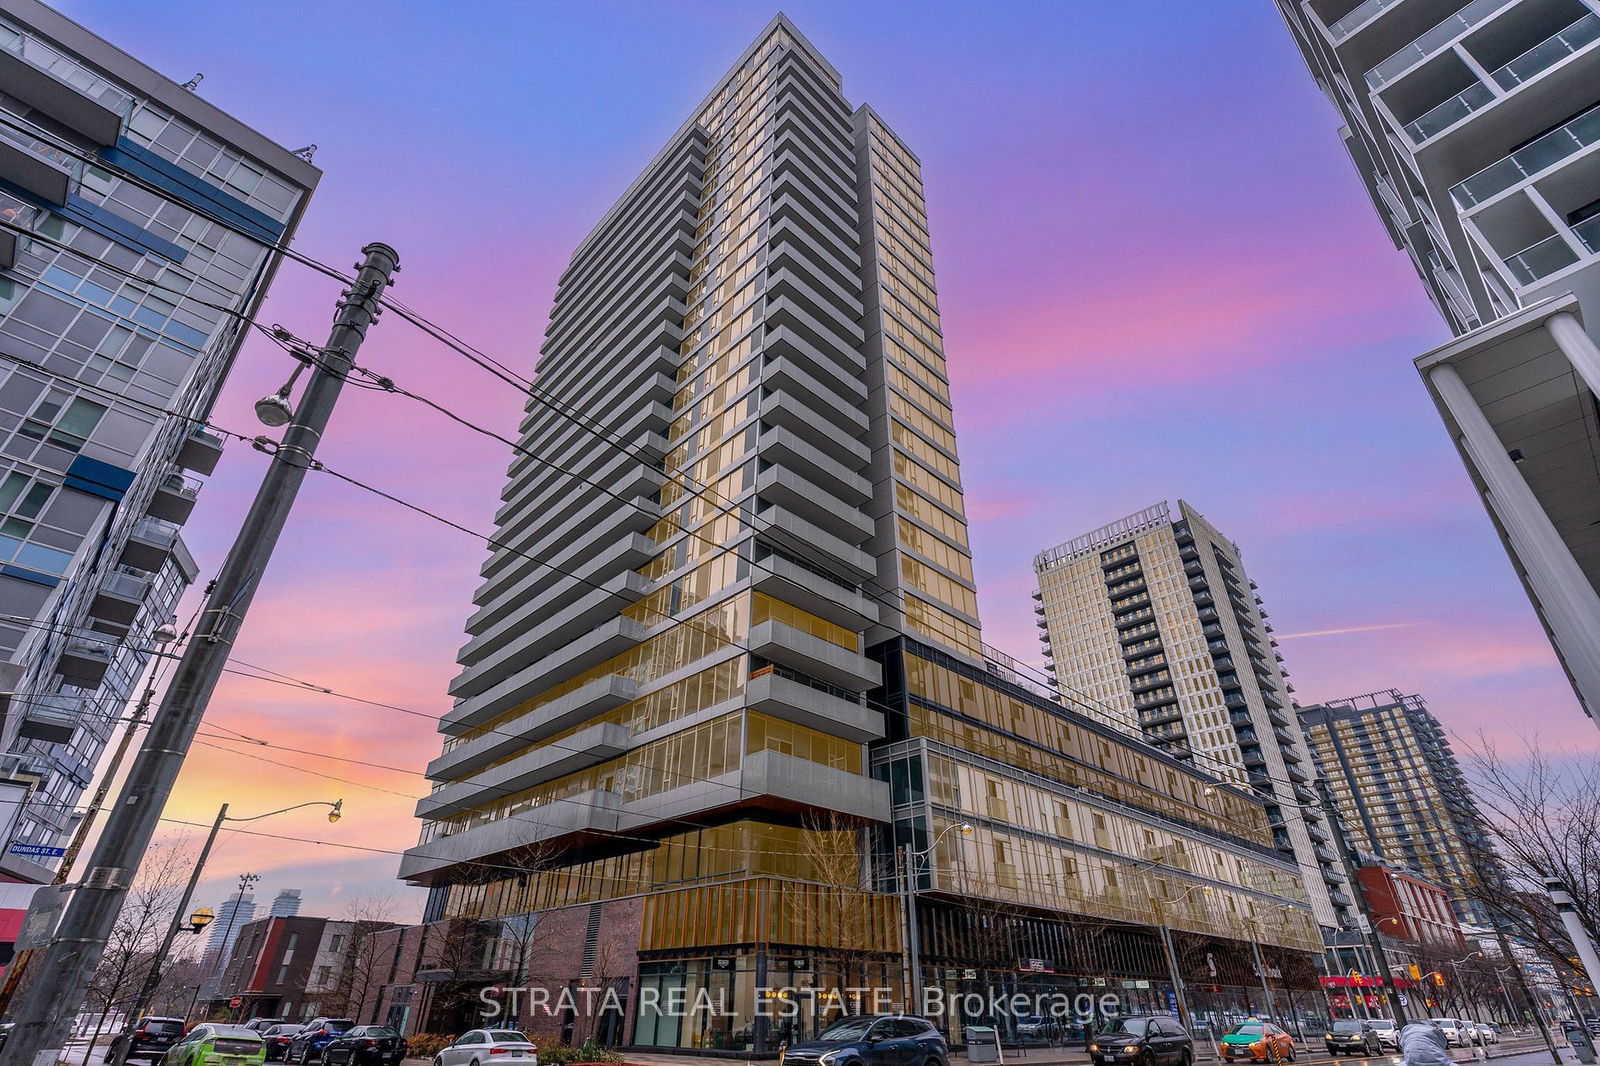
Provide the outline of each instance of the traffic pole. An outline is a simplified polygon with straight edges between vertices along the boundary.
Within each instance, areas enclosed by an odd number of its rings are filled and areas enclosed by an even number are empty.
[[[379,313],[379,300],[398,268],[398,254],[386,244],[374,243],[363,248],[364,261],[353,284],[342,294],[327,345],[317,354],[303,398],[286,429],[220,574],[210,587],[198,627],[180,661],[77,888],[17,1012],[18,1021],[0,1053],[0,1066],[51,1066],[59,1056],[134,879],[274,549],[365,335]]]
[[[192,871],[179,904],[160,945],[153,957],[140,988],[127,1010],[126,1024],[121,1043],[113,1049],[106,1060],[114,1066],[124,1066],[132,1035],[139,1019],[147,1010],[166,972],[166,960],[180,931],[186,922],[194,894],[221,827],[227,819],[229,804],[225,803],[221,806]]]

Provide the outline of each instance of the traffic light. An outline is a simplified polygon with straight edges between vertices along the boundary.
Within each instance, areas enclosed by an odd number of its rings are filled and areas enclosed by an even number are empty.
[[[1443,973],[1435,972],[1431,975],[1436,986],[1444,986],[1446,982]]]
[[[1420,967],[1416,964],[1411,964],[1409,967],[1409,972],[1410,976],[1413,981],[1421,981],[1421,974]]]

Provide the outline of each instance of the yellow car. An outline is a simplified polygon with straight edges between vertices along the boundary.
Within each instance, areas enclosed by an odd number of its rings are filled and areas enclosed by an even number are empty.
[[[261,1066],[265,1059],[265,1044],[259,1033],[241,1026],[208,1023],[196,1026],[179,1042],[167,1050],[162,1066]]]

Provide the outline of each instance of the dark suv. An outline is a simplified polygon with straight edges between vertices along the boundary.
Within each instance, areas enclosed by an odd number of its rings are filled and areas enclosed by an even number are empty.
[[[1174,1017],[1161,1015],[1135,1015],[1110,1019],[1090,1038],[1088,1048],[1092,1061],[1098,1066],[1113,1064],[1136,1064],[1140,1066],[1191,1066],[1194,1056],[1193,1041],[1190,1035]]]
[[[326,1046],[340,1034],[354,1026],[353,1020],[345,1018],[318,1017],[313,1019],[293,1035],[285,1053],[285,1062],[302,1066],[309,1063],[320,1062]]]
[[[1368,1020],[1361,1019],[1334,1019],[1325,1033],[1325,1046],[1330,1055],[1347,1054],[1359,1054],[1369,1058],[1382,1053],[1382,1041],[1380,1035]]]
[[[826,1060],[825,1066],[949,1066],[949,1048],[943,1036],[927,1019],[905,1015],[862,1015],[843,1018],[822,1031],[813,1039],[785,1049],[780,1058],[780,1066],[818,1066]]]
[[[160,1061],[169,1049],[184,1036],[184,1023],[183,1018],[147,1016],[139,1019],[131,1034],[129,1048],[124,1059],[142,1058],[155,1062]],[[107,1048],[104,1061],[113,1061],[117,1051],[125,1037],[120,1033]]]

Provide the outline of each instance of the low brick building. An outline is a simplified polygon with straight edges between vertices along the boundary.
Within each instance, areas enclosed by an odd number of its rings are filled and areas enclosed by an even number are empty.
[[[636,950],[642,917],[641,897],[543,911],[529,918],[480,921],[453,919],[383,930],[373,935],[374,979],[370,993],[353,1016],[360,1022],[390,1025],[409,1035],[421,1032],[454,1034],[487,1023],[516,1025],[539,1042],[581,1043],[590,1038],[607,1045],[628,1044],[639,965]]]
[[[275,1017],[304,1021],[319,1014],[348,1015],[368,994],[376,934],[394,926],[386,922],[330,920],[319,916],[269,917],[243,926],[213,1002],[213,1015],[242,1021],[255,1017]]]

